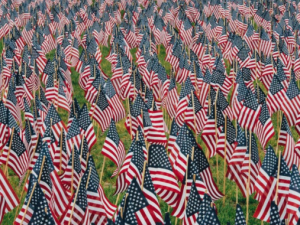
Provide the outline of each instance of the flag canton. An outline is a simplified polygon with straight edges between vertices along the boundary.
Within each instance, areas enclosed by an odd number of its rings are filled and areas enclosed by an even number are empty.
[[[55,108],[53,104],[52,103],[45,119],[45,122],[43,122],[47,125],[50,125],[50,119],[52,119],[52,126],[62,121],[61,120],[61,119]]]
[[[84,104],[82,108],[80,110],[78,114],[78,123],[79,127],[85,131],[88,129],[91,124],[91,122],[88,111],[86,104]],[[70,110],[73,111],[73,109]]]
[[[109,104],[107,100],[103,91],[101,89],[99,94],[97,103],[96,103],[98,107],[99,107],[101,111],[103,111],[109,107]]]
[[[81,166],[79,153],[76,147],[74,145],[74,168],[73,168],[76,173],[79,174],[80,174],[81,170]],[[73,155],[73,151],[70,155],[69,161],[68,163],[68,167],[69,165],[72,169],[72,163]]]
[[[110,127],[108,132],[107,137],[113,141],[116,145],[118,148],[120,139],[119,137],[115,123],[113,119],[111,121]]]
[[[269,176],[273,176],[273,178],[276,174],[276,173],[278,162],[277,162],[278,160],[272,147],[269,145],[267,149],[267,151],[264,160],[262,164],[262,168],[268,175]]]
[[[270,119],[270,116],[267,104],[268,103],[264,102],[261,108],[260,117],[259,115],[259,120],[263,126],[267,123],[266,122]]]
[[[82,142],[81,143],[80,153],[82,160],[86,160],[87,159],[87,155],[89,151],[89,148],[88,143],[85,137],[84,137]]]
[[[286,94],[290,100],[298,96],[299,94],[300,96],[300,91],[296,83],[295,79],[291,79],[289,86],[286,92]]]
[[[109,78],[106,82],[105,86],[105,90],[104,88],[106,94],[108,97],[110,99],[116,95],[116,92]]]
[[[152,125],[150,117],[148,110],[143,110],[143,122],[144,128],[149,127],[153,126]]]
[[[235,225],[242,225],[246,224],[246,222],[244,214],[240,205],[238,204],[237,203],[236,212],[235,221]]]
[[[249,87],[247,94],[245,98],[244,105],[246,107],[251,109],[252,110],[256,111],[258,107],[257,99],[255,97],[250,88]]]
[[[229,105],[226,99],[221,91],[219,91],[218,96],[217,103],[220,108],[222,112],[228,107],[229,107]]]
[[[258,149],[254,134],[252,132],[251,135],[251,160],[255,163],[253,164],[257,164],[259,161]],[[250,141],[249,141],[247,149],[247,154],[249,154],[250,146]],[[250,136],[248,133],[248,141]]]
[[[126,207],[128,211],[127,210],[126,219],[128,221],[134,221],[132,217],[135,217],[134,213],[135,213],[148,206],[149,205],[139,185],[134,177],[131,183],[128,188],[127,192],[128,196],[126,202]],[[131,223],[129,224],[133,224],[135,223]]]
[[[176,85],[175,78],[171,78],[170,81],[169,90],[168,88],[169,92],[175,88],[176,88]]]
[[[238,92],[237,97],[238,101],[240,102],[244,100],[246,96],[248,90],[247,87],[244,82],[243,78],[242,78],[238,81],[238,85],[237,92]]]
[[[77,194],[76,203],[75,201],[76,206],[79,206],[82,211],[85,212],[88,205],[87,198],[86,185],[84,183],[80,183],[79,190],[77,190]],[[74,197],[73,201],[73,203],[75,199]]]
[[[217,104],[216,111],[217,109],[216,113],[217,117],[216,120],[217,126],[218,128],[225,125],[225,119],[221,110],[220,109],[220,108]]]
[[[1,124],[5,124],[7,123],[6,119],[7,115],[7,110],[8,110],[5,106],[3,102],[4,101],[0,101],[0,124],[3,123]]]
[[[288,166],[287,165],[286,161],[284,159],[283,155],[281,155],[280,168],[280,176],[289,177],[291,177],[291,173]]]
[[[40,172],[41,174],[41,181],[42,181],[47,184],[51,189],[52,187],[52,182],[50,177],[50,173],[49,169],[48,164],[46,161],[46,156],[40,154],[39,157],[36,162],[33,169],[37,176],[39,177]],[[42,169],[42,165],[43,159],[45,157],[45,161],[43,167]]]
[[[193,180],[192,184],[188,200],[186,208],[186,216],[189,217],[199,212],[199,209],[202,201],[197,189],[195,182]]]
[[[153,183],[151,177],[148,167],[147,165],[145,169],[144,182],[144,187],[145,189],[150,191],[151,193],[155,195],[155,191]]]
[[[227,142],[230,144],[228,145],[232,145],[235,141],[236,137],[236,131],[234,126],[228,117],[227,118],[227,131],[226,129],[227,133],[226,136]],[[225,126],[223,129],[223,132],[225,132]]]
[[[293,165],[292,169],[292,173],[290,185],[290,189],[291,189],[295,190],[300,191],[300,175],[296,165]]]
[[[199,224],[203,224],[204,220],[204,218],[208,213],[208,212],[211,208],[211,202],[212,202],[211,198],[208,194],[204,194],[203,200],[201,204],[199,209],[199,213],[197,219],[197,223]],[[205,225],[206,224],[212,224],[208,222],[210,221],[206,221]]]
[[[142,144],[138,141],[137,141],[134,147],[133,154],[131,161],[137,168],[140,174],[142,174],[143,170],[144,160],[144,154],[142,148]]]
[[[84,179],[84,183],[86,183],[88,179],[89,173],[89,171],[91,171],[89,180],[87,190],[88,191],[96,193],[98,192],[99,181],[100,181],[92,156],[90,154],[88,161],[88,165],[85,173],[82,179]]]
[[[50,74],[54,74],[55,72],[55,67],[53,61],[49,60],[48,60],[45,67],[43,72],[48,75]]]
[[[272,95],[274,95],[281,91],[284,88],[279,79],[278,76],[274,74],[269,90]]]
[[[89,43],[87,47],[87,52],[91,54],[92,55],[94,55],[96,52],[98,47],[96,42],[95,39],[96,38],[92,38]]]
[[[20,138],[19,135],[15,129],[14,132],[11,142],[12,140],[11,147],[11,151],[14,151],[17,155],[19,158],[25,151],[26,153],[26,148],[24,144]],[[7,146],[9,146],[10,142],[9,143],[8,141]]]
[[[81,134],[79,127],[78,122],[76,118],[77,117],[73,118],[71,125],[67,133],[67,136],[66,137],[68,141],[70,139]]]
[[[280,218],[277,205],[276,204],[273,200],[271,203],[270,216],[270,225],[277,225],[281,224]]]
[[[33,210],[33,213],[31,218],[29,224],[41,224],[54,225],[56,224],[52,215],[46,199],[44,195],[45,194],[40,194],[37,202],[32,210]]]
[[[165,146],[159,145],[154,145],[152,144],[149,148],[149,154],[148,165],[149,167],[160,168],[166,169],[172,171],[172,168],[164,147]]]
[[[282,131],[287,132],[287,134],[291,136],[292,138],[292,134],[287,120],[284,114],[282,116],[282,120],[281,129]]]

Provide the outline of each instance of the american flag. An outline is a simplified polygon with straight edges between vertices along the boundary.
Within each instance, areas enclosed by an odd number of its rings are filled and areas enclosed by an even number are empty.
[[[65,186],[70,187],[74,190],[78,188],[78,186],[81,174],[82,168],[81,169],[80,155],[78,149],[74,146],[70,154],[70,155],[67,166],[65,170],[64,176],[62,180],[63,184],[65,184]]]
[[[1,195],[0,202],[1,207],[0,208],[0,222],[2,223],[3,218],[6,213],[11,211],[12,210],[17,206],[21,203],[20,202],[17,196],[17,195],[10,184],[2,170],[0,170],[0,191]]]
[[[258,119],[259,119],[259,115],[261,110],[261,106],[259,104],[258,106],[257,100],[254,95],[250,89],[248,89],[248,91],[245,97],[245,100],[241,109],[240,116],[239,114],[238,121],[239,123],[242,127],[251,131],[254,131],[254,129]]]
[[[187,168],[187,155],[191,155],[192,151],[192,148],[196,146],[196,142],[193,134],[191,130],[190,131],[185,123],[181,128],[178,135],[172,151],[169,157],[171,163],[175,174],[180,181],[183,181]]]
[[[13,131],[10,136],[9,140],[5,146],[4,147],[2,153],[0,157],[0,163],[6,165],[12,169],[19,178],[21,180],[22,180],[27,170],[28,166],[28,152],[16,129],[13,129]]]
[[[7,111],[9,111],[10,110],[6,108],[3,102],[4,101],[0,101],[0,147],[3,148],[3,147],[6,143],[7,139],[6,135],[7,136],[6,132],[7,128]]]
[[[260,114],[257,122],[255,128],[255,132],[263,148],[264,149],[268,142],[275,134],[274,128],[272,122],[268,108],[267,104],[265,101],[262,105]]]
[[[82,184],[86,184],[87,196],[88,205],[90,214],[91,214],[91,219],[90,217],[91,222],[96,224],[102,221],[105,221],[107,217],[108,218],[112,218],[114,213],[116,209],[116,206],[109,201],[106,196],[100,183],[99,184],[100,179],[97,172],[92,156],[89,156],[87,167],[86,171],[82,177]]]
[[[92,114],[93,115],[92,118],[95,119],[100,126],[103,133],[107,128],[108,128],[110,123],[111,119],[113,116],[111,109],[103,91],[104,90],[100,90],[100,91],[96,100],[95,100],[93,109]]]
[[[82,182],[80,177],[79,181],[79,185],[71,199],[67,208],[60,220],[60,223],[64,225],[68,225],[71,220],[71,224],[78,225],[82,224],[83,225],[91,224],[90,220],[87,196],[86,183]]]
[[[87,141],[85,137],[86,136],[82,136],[82,140],[81,141],[79,150],[80,158],[82,172],[83,174],[86,170],[87,162],[89,153],[89,149]]]
[[[10,111],[14,117],[16,121],[22,121],[21,116],[21,110],[18,102],[16,98],[16,96],[14,92],[15,88],[12,84],[12,82],[10,82],[10,84],[8,88],[8,92],[6,100],[6,106]]]
[[[289,168],[291,169],[294,164],[298,166],[299,160],[296,150],[295,152],[295,144],[290,127],[289,126],[286,118],[284,114],[282,117],[281,126],[279,134],[279,140],[278,144],[284,146],[284,150],[283,155],[286,161]]]
[[[25,198],[25,200],[21,210],[16,219],[14,222],[15,225],[20,225],[26,223],[26,224],[37,223],[43,221],[43,223],[54,225],[58,223],[57,222],[52,214],[52,213],[48,205],[47,201],[39,184],[37,179],[32,175],[31,174],[29,181],[29,186],[27,194]]]
[[[63,170],[64,171],[67,165],[68,159],[68,155],[66,139],[65,132],[62,128],[60,135],[57,146],[55,152],[54,156],[53,161],[54,166],[59,170]]]
[[[206,100],[206,105],[203,106],[205,107],[202,107],[198,98],[196,94],[193,91],[192,96],[191,98],[190,98],[188,106],[185,113],[185,122],[192,130],[198,134],[202,131],[205,125],[207,118],[206,116],[208,108],[208,103]]]
[[[160,110],[149,110],[151,109],[147,110],[149,111],[143,110],[143,123],[144,127],[143,127],[145,138],[149,143],[154,144],[159,144],[165,146],[166,146],[167,142],[167,139],[164,131],[164,127],[163,112]]]
[[[254,214],[254,217],[264,221],[268,221],[270,217],[270,205],[272,200],[274,199],[276,186],[277,182],[277,176],[278,160],[276,155],[272,147],[270,146],[269,146],[263,162],[256,179],[255,189],[257,192],[259,196],[260,202]]]
[[[111,79],[108,79],[105,85],[105,88],[104,88],[106,96],[111,108],[113,116],[113,119],[117,122],[124,118],[126,115],[124,107],[117,94],[110,80]]]
[[[217,215],[216,211],[214,207],[209,207],[206,212],[205,216],[203,218],[200,223],[197,221],[198,224],[217,225],[220,225],[221,224],[217,216]]]
[[[103,146],[102,151],[101,153],[105,156],[112,160],[117,167],[112,176],[115,176],[119,171],[123,163],[126,154],[124,145],[122,141],[121,141],[117,131],[116,125],[114,120],[112,119],[110,123],[110,126],[105,140]]]
[[[84,135],[89,147],[89,149],[90,151],[92,147],[96,142],[96,136],[93,125],[90,119],[88,111],[86,104],[84,104],[80,110],[77,115],[78,123],[80,130],[82,135]]]
[[[125,223],[132,224],[139,224],[137,225],[146,224],[151,224],[155,225],[155,215],[147,199],[141,189],[135,177],[128,188],[125,198],[127,195],[125,208],[126,212],[124,216],[123,214],[123,219],[125,219]]]
[[[293,165],[292,170],[291,180],[290,182],[289,191],[286,208],[287,208],[287,213],[297,216],[299,205],[300,207],[300,175],[296,165]]]
[[[163,221],[162,214],[160,209],[160,205],[156,196],[156,194],[154,186],[148,167],[146,165],[144,175],[143,187],[142,191],[150,206],[149,207],[155,216],[154,218],[153,218],[156,223],[163,223]]]
[[[80,131],[79,124],[78,125],[78,121],[75,117],[72,121],[70,128],[69,128],[67,133],[66,136],[67,149],[68,155],[70,155],[72,150],[72,146],[75,146],[78,150],[80,147],[80,146],[82,135]]]
[[[165,101],[166,108],[168,113],[171,118],[175,118],[176,117],[176,113],[178,101],[179,96],[178,96],[176,84],[175,78],[171,78],[170,80],[170,84],[169,86],[167,95]]]
[[[189,197],[187,202],[185,211],[184,224],[190,225],[195,224],[199,211],[202,201],[197,189],[196,185],[194,181],[192,181],[192,185],[190,190]]]
[[[275,112],[281,109],[281,105],[278,103],[286,101],[285,100],[285,92],[284,88],[279,79],[277,75],[274,75],[269,90],[267,97],[267,104],[271,115]]]
[[[178,185],[176,177],[173,171],[169,160],[164,147],[160,145],[151,145],[149,148],[149,152],[148,167],[153,183],[157,195],[161,197],[167,204],[173,207],[176,202],[176,198],[180,191]]]
[[[199,167],[200,174],[201,178],[207,187],[208,193],[214,201],[215,200],[219,199],[224,196],[223,195],[218,189],[218,188],[213,179],[212,174],[210,169],[209,164],[205,155],[201,148],[199,147],[200,146],[196,147],[194,151],[199,151],[198,163]]]
[[[144,153],[142,148],[142,144],[140,141],[136,141],[133,151],[133,154],[128,167],[126,179],[126,182],[129,186],[134,177],[135,177],[137,182],[138,181],[141,185],[142,183],[142,177],[144,161],[145,160]]]

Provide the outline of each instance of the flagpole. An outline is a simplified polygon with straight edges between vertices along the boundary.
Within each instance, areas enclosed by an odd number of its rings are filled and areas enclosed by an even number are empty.
[[[60,174],[62,170],[62,151],[63,137],[63,127],[61,130],[61,134],[60,137],[61,135],[60,149],[60,158],[59,169]]]
[[[217,150],[217,144],[218,138],[217,134],[218,136],[217,127],[217,102],[219,90],[218,88],[215,101],[215,143],[216,141],[215,146],[216,150]],[[218,160],[218,153],[216,152],[216,161],[217,177],[217,184],[219,184],[219,175]]]
[[[132,121],[130,108],[129,97],[127,102],[128,104],[128,108],[130,123],[130,131],[131,141],[133,137],[132,132]]]
[[[193,114],[194,123],[195,131],[195,135],[197,138],[197,130],[196,121],[195,112],[194,97],[193,91],[191,91],[192,100]]]
[[[72,150],[72,167],[71,182],[71,192],[73,195],[73,189],[74,175],[74,145],[73,143]]]
[[[223,198],[223,207],[225,203],[225,198],[226,194],[225,196],[226,188],[226,168],[227,160],[226,162],[227,152],[227,115],[225,115],[225,144],[224,149],[225,147],[224,152],[224,173],[223,188],[224,197]]]
[[[247,208],[246,211],[247,209],[246,218],[246,224],[248,224],[249,212],[249,205],[250,189],[250,178],[251,162],[251,136],[252,136],[251,134],[251,130],[249,130],[249,137],[250,135],[249,140],[249,165],[248,172],[247,187],[247,195],[246,204]]]
[[[6,163],[4,173],[8,178],[8,176],[7,171],[8,173],[7,169],[8,171],[8,163],[11,149],[12,141],[13,141],[14,131],[15,128],[13,126],[10,140],[9,147],[7,155]]]
[[[72,209],[69,220],[68,225],[72,224],[71,223],[74,210],[76,202],[77,196],[79,191],[79,187],[81,182],[81,176],[78,184],[78,188],[77,188],[75,196],[74,201],[72,208]]]
[[[276,156],[278,151],[279,145],[280,133],[282,120],[281,111],[278,111],[277,118],[278,130],[277,135],[278,133],[278,138],[276,148]]]
[[[40,169],[38,180],[38,184],[40,182],[43,169],[45,161],[46,156],[44,154],[42,162]]]
[[[275,202],[277,205],[278,201],[278,193],[279,181],[280,171],[281,157],[281,151],[279,151],[278,161],[277,176],[276,187]]]
[[[29,205],[31,201],[34,191],[36,187],[37,182],[35,182],[35,183],[32,190],[28,201],[23,215],[22,218],[20,225],[21,223],[22,225],[25,218],[25,216],[29,207]]]
[[[142,175],[142,179],[141,190],[143,191],[145,176],[145,171],[147,163],[147,161],[144,161],[143,171]]]

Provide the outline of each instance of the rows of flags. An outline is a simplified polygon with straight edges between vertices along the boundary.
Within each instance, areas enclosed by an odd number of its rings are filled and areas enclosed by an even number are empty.
[[[0,165],[0,224],[7,213],[17,207],[13,224],[60,224],[64,225],[89,224],[139,224],[171,224],[171,217],[185,225],[220,225],[216,201],[226,198],[226,179],[233,181],[246,200],[246,213],[237,203],[235,225],[249,224],[249,216],[273,224],[300,224],[300,139],[295,143],[295,132],[300,133],[300,63],[299,50],[300,6],[299,1],[239,0],[187,0],[183,1],[163,0],[103,0],[97,1],[41,0],[1,0],[0,5],[0,38],[2,42],[2,51],[0,59]],[[106,159],[116,165],[112,175],[116,180],[114,194],[118,198],[115,204],[110,201],[102,184]],[[224,162],[224,187],[222,191],[210,167],[210,157],[220,156]],[[93,156],[99,132],[107,132],[101,151],[103,159],[99,174]],[[25,184],[18,197],[9,181],[8,168]],[[130,137],[130,146],[127,150],[116,128],[120,125],[125,127]],[[258,204],[253,215],[249,215],[249,199],[251,194]],[[101,65],[104,58],[111,64],[111,71],[104,71]],[[73,94],[80,91],[84,93],[84,102],[78,102]],[[168,205],[168,211],[163,214],[160,207],[161,201]],[[106,57],[101,53],[102,45],[111,49]],[[58,111],[68,114],[68,122],[64,123]],[[73,90],[75,81],[82,90]],[[269,145],[272,138],[277,140],[275,146]],[[165,52],[165,59],[161,59],[161,52]],[[78,75],[78,81],[74,77],[75,71]]]

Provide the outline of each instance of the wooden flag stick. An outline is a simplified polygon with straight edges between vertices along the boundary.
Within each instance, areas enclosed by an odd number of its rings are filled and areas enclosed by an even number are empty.
[[[191,92],[192,100],[193,114],[194,122],[195,132],[195,136],[197,136],[197,130],[196,121],[195,110],[194,99],[194,95],[192,90]]]
[[[215,148],[217,148],[217,141],[218,143],[217,134],[218,136],[217,129],[217,102],[219,90],[218,88],[215,100],[215,107],[214,105],[215,111]],[[216,154],[216,161],[217,177],[217,184],[219,184],[219,175],[218,160],[218,154]]]
[[[277,199],[278,201],[278,194],[279,180],[280,171],[281,157],[281,151],[279,151],[278,162],[277,176],[276,187],[275,202],[277,204],[278,204]]]
[[[6,163],[4,173],[7,177],[8,163],[10,154],[11,146],[13,141],[14,131],[15,128],[13,127],[10,140],[9,147],[7,155]]]
[[[148,161],[144,161],[143,171],[142,175],[142,179],[141,190],[143,191],[145,177],[145,173],[147,162]]]
[[[73,189],[74,175],[74,145],[73,143],[72,150],[72,167],[71,182],[71,192],[73,195]]]
[[[72,208],[72,209],[69,220],[68,225],[72,224],[71,223],[74,210],[76,202],[77,196],[79,191],[79,187],[81,182],[81,176],[78,184],[78,188],[77,188],[75,196],[74,201]]]
[[[91,168],[90,166],[89,171],[88,178],[86,184],[86,190],[88,187],[89,182],[91,173]]]
[[[60,148],[60,156],[59,171],[63,170],[62,169],[62,151],[63,137],[63,127],[61,130],[61,134],[60,137],[61,135]]]
[[[35,183],[32,190],[28,201],[22,218],[20,225],[21,223],[22,225],[25,218],[25,216],[29,207],[29,205],[31,201],[34,191],[36,187],[37,182],[35,182]]]
[[[44,154],[43,158],[42,163],[40,170],[38,180],[38,184],[40,182],[43,169],[46,157]]]
[[[236,183],[236,204],[238,204],[238,185]]]
[[[131,141],[133,137],[132,132],[132,121],[130,108],[129,97],[127,102],[128,104],[128,110],[130,122],[130,131]]]
[[[276,156],[278,151],[279,145],[279,143],[280,133],[282,120],[281,111],[278,111],[277,117],[278,131],[278,138],[276,147],[276,151],[275,154],[276,152]]]
[[[101,184],[103,176],[104,168],[105,166],[106,156],[104,156],[103,163],[100,176],[100,184]]]
[[[227,152],[227,143],[226,145],[227,141],[227,115],[225,115],[225,139],[224,154],[224,172],[223,187],[223,191],[224,195],[223,200],[223,207],[225,203],[226,183],[226,166],[227,160],[226,162]]]
[[[249,205],[250,189],[250,180],[251,164],[251,138],[252,134],[251,136],[251,130],[249,130],[249,163],[248,174],[247,187],[247,191],[246,208],[247,206],[246,211],[247,211],[246,214],[246,224],[248,224],[249,212]]]

